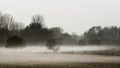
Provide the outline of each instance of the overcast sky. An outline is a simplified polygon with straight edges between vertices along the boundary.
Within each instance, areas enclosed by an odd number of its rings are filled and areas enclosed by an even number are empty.
[[[5,14],[7,13],[8,14],[12,15],[16,21],[21,22],[22,22],[27,25],[28,24],[29,24],[33,15],[39,14],[44,16],[45,20],[45,25],[48,27],[53,27],[58,26],[63,28],[65,32],[81,34],[90,28],[90,27],[98,25],[105,26],[120,26],[120,0],[0,0],[0,11]]]

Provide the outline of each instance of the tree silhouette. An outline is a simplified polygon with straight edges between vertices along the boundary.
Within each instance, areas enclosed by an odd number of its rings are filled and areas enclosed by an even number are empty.
[[[95,26],[93,27],[86,32],[84,33],[83,38],[80,39],[79,44],[82,44],[83,42],[87,44],[93,44],[96,45],[94,44],[99,45],[97,44],[102,45],[119,45],[120,44],[119,40],[120,42],[120,29],[118,27],[114,26],[101,28],[100,26]]]
[[[12,48],[17,47],[24,47],[25,45],[24,40],[17,36],[11,36],[13,37],[9,37],[7,40],[6,48],[9,48],[14,47]]]

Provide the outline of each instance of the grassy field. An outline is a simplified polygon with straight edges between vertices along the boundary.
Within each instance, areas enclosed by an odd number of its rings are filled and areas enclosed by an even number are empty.
[[[57,54],[57,52],[53,53],[55,52],[49,53],[49,52],[44,53],[43,51],[43,53],[38,50],[38,52],[35,48],[36,51],[33,52],[31,49],[30,52],[28,52],[26,53],[27,48],[25,51],[25,54],[23,49],[23,52],[22,52],[18,50],[17,49],[17,53],[16,50],[11,50],[7,49],[9,50],[3,48],[2,50],[1,48],[0,55],[0,68],[120,68],[120,51],[118,47],[118,49],[116,48],[107,49],[97,50],[92,50],[88,51],[86,50],[81,51],[77,51],[77,49],[73,50],[74,51],[67,49],[65,49],[69,51],[58,52]],[[80,48],[83,49],[85,48]],[[103,48],[105,48],[104,46]],[[29,51],[29,49],[27,50]]]
[[[10,65],[4,64],[0,64],[0,68],[120,68],[120,63],[69,63],[67,64],[47,64],[33,65]]]
[[[102,55],[107,55],[116,56],[120,56],[120,50],[110,49],[112,50],[108,50],[96,51],[87,51],[83,53],[85,54],[89,54]]]
[[[75,52],[74,51],[68,52],[63,52],[61,53],[68,54],[90,54],[97,55],[101,55],[114,56],[120,56],[120,50],[114,49],[110,49],[106,50],[100,50],[88,51]]]

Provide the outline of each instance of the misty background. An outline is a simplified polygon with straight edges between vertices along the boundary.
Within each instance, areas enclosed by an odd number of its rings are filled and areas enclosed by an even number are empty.
[[[93,26],[99,26],[97,25],[104,26],[119,26],[120,24],[119,25],[120,19],[119,21],[120,15],[120,3],[119,5],[120,1],[118,0],[0,0],[0,9],[3,13],[12,15],[15,19],[16,21],[21,22],[25,24],[25,26],[29,24],[31,21],[31,17],[36,14],[40,14],[40,15],[44,16],[46,26],[49,28],[58,26],[63,28],[65,32],[69,32],[71,34],[73,33],[82,34],[86,31]],[[75,28],[70,28],[73,27]],[[79,28],[79,32],[78,30]]]
[[[108,46],[115,45],[119,45],[120,43],[120,36],[119,17],[119,1],[117,0],[99,0],[101,1],[91,0],[92,1],[87,0],[81,1],[83,0],[74,0],[76,1],[70,0],[59,0],[61,1],[55,0],[50,0],[52,1],[47,0],[43,1],[42,0],[38,0],[32,1],[34,0],[28,1],[18,1],[14,0],[10,1],[4,0],[6,1],[1,1],[0,5],[1,9],[0,18],[0,42],[1,46],[3,46],[7,48],[12,47],[20,47],[31,46],[40,45],[38,46],[44,45],[48,47],[49,49],[53,49],[58,50],[60,45],[73,45],[71,46],[78,45],[98,45],[96,46],[105,45],[110,45]]]
[[[0,0],[0,68],[33,68],[66,68],[119,68],[120,66],[120,13],[120,1],[118,0]]]

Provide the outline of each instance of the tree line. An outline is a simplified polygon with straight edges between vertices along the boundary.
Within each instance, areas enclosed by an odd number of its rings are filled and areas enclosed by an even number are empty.
[[[89,45],[87,44],[92,45],[119,45],[120,43],[120,27],[113,26],[107,27],[103,27],[103,28],[100,26],[95,26],[91,28],[82,35],[80,41],[79,39],[79,44],[82,45]]]
[[[55,45],[119,45],[120,43],[120,28],[115,26],[108,27],[94,26],[87,31],[82,34],[84,35],[70,34],[66,32],[64,32],[64,30],[60,27],[54,27],[50,28],[46,27],[44,23],[44,19],[43,16],[39,15],[36,15],[32,17],[32,20],[29,25],[25,26],[23,26],[25,25],[19,22],[16,22],[13,17],[7,14],[4,14],[0,13],[0,46],[3,46],[7,47],[12,46],[7,44],[10,43],[8,44],[15,43],[20,43],[20,41],[15,41],[17,40],[21,40],[22,44],[24,43],[25,44],[44,44],[48,46],[50,48],[51,48]],[[16,46],[18,46],[17,44]]]
[[[5,45],[9,43],[7,42],[12,43],[19,42],[20,39],[22,42],[23,40],[25,44],[46,44],[49,48],[49,46],[51,47],[52,45],[47,45],[47,43],[52,44],[54,43],[56,45],[61,45],[68,44],[66,45],[70,44],[68,45],[72,44],[71,45],[75,44],[75,45],[79,43],[79,36],[76,34],[72,34],[72,35],[68,33],[64,32],[62,28],[58,27],[47,28],[44,23],[44,19],[43,16],[39,15],[36,15],[32,17],[32,20],[30,24],[26,26],[23,26],[25,25],[19,22],[16,22],[13,17],[7,14],[4,14],[0,13],[0,42],[1,46],[9,47],[11,45]],[[19,40],[18,41],[13,41],[15,40]],[[16,46],[18,46],[17,44]],[[14,42],[11,42],[12,41]]]

